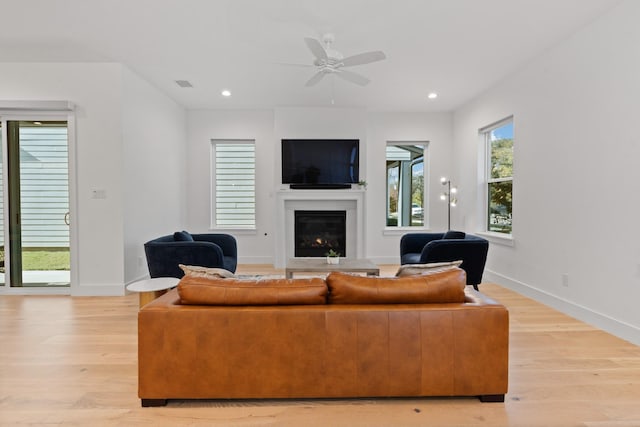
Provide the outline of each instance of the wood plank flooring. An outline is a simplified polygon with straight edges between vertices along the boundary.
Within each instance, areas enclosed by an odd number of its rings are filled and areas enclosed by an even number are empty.
[[[505,304],[510,312],[510,387],[504,403],[481,403],[476,399],[464,398],[226,401],[172,401],[164,408],[141,408],[137,395],[137,328],[138,294],[120,297],[0,296],[0,426],[368,426],[532,426],[640,427],[640,348],[494,284],[481,284],[481,291]],[[240,266],[239,274],[267,274],[282,273],[268,266]],[[381,275],[392,275],[398,266],[381,266]]]

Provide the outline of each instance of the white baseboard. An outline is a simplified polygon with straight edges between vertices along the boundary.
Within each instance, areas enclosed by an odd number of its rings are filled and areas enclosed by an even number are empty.
[[[71,291],[71,295],[75,297],[76,296],[125,296],[125,288],[124,284],[113,284],[111,285],[86,285],[74,287]]]
[[[54,286],[32,287],[10,287],[6,285],[1,287],[0,288],[0,295],[70,295],[71,293],[70,287]]]
[[[559,311],[591,325],[601,329],[636,345],[640,345],[640,328],[634,326],[627,323],[608,316],[539,289],[517,280],[487,269],[484,270],[483,281],[496,283],[553,308]]]
[[[41,287],[17,287],[11,288],[7,287],[0,290],[0,295],[60,295],[81,296],[121,296],[125,295],[125,288],[123,284],[115,284],[111,285],[89,285],[70,287],[45,286]]]

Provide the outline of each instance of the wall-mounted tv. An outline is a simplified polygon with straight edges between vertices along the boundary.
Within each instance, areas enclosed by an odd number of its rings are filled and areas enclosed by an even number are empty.
[[[291,184],[291,188],[345,188],[359,181],[359,140],[355,139],[282,139],[282,184]]]

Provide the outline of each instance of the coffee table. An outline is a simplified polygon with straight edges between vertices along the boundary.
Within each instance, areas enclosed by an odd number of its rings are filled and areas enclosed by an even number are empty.
[[[141,308],[148,303],[167,292],[167,290],[176,286],[180,279],[169,277],[161,277],[159,278],[154,278],[137,281],[126,286],[126,289],[130,291],[139,292],[139,307]]]
[[[339,264],[328,264],[325,258],[292,258],[287,261],[285,268],[285,274],[286,278],[292,278],[294,273],[306,272],[309,273],[328,273],[333,271],[342,272],[348,272],[365,273],[368,275],[379,275],[379,268],[369,260],[365,259],[339,258]]]

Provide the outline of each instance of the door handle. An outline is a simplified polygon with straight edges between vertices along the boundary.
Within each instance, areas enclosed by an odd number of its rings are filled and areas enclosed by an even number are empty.
[[[71,225],[70,224],[70,212],[66,212],[64,216],[64,221],[67,226]]]

